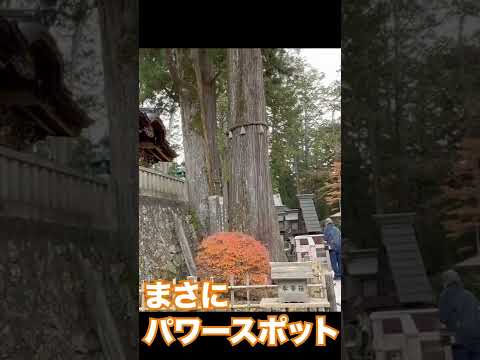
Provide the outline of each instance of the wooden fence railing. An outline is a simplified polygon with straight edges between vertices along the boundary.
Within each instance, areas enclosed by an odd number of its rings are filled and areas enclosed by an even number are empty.
[[[140,195],[161,198],[169,198],[182,201],[186,201],[187,197],[186,186],[183,180],[164,174],[155,170],[143,167],[139,167],[139,191]]]
[[[83,175],[69,169],[35,157],[29,154],[20,153],[0,146],[0,215],[68,224],[69,225],[85,225],[108,228],[113,225],[112,220],[110,191],[108,181]]]

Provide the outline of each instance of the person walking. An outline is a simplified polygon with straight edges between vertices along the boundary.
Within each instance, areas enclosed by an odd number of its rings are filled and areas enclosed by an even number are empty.
[[[331,218],[328,218],[325,220],[324,237],[329,247],[332,269],[335,274],[335,280],[340,280],[342,275],[342,268],[341,245],[341,234],[340,230],[336,227]]]
[[[456,271],[452,270],[447,270],[442,276],[443,285],[444,289],[441,294],[439,300],[439,310],[441,322],[445,324],[447,329],[454,337],[454,342],[452,346],[453,360],[480,360],[480,303],[476,297],[469,291],[465,289],[460,277]]]

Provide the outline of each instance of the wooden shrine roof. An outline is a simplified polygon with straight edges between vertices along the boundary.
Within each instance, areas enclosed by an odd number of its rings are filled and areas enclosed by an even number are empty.
[[[0,140],[0,144],[21,150],[22,147],[43,139],[48,136],[78,136],[82,129],[94,123],[86,114],[73,98],[72,93],[66,88],[64,81],[63,60],[55,41],[46,28],[36,22],[16,22],[0,17],[0,86],[0,108],[2,115],[1,127],[3,136]],[[28,132],[21,130],[28,128]]]
[[[171,162],[177,155],[168,142],[166,138],[166,130],[161,120],[158,116],[150,117],[144,112],[140,111],[139,114],[139,156],[141,165],[150,165],[159,162]]]

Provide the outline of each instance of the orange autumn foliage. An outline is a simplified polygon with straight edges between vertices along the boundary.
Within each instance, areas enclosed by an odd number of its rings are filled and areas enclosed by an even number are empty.
[[[335,160],[329,174],[328,178],[327,183],[324,188],[325,193],[324,198],[328,205],[337,210],[339,206],[339,202],[341,198],[341,160]]]
[[[214,276],[215,281],[223,281],[228,282],[232,274],[236,283],[244,283],[246,274],[249,273],[250,284],[264,284],[269,279],[270,271],[268,251],[263,244],[252,237],[243,233],[233,232],[220,232],[212,235],[204,239],[201,244],[196,258],[197,272],[198,276],[202,279],[207,279]]]
[[[480,164],[478,156],[480,149],[480,138],[467,136],[462,142],[458,154],[458,159],[453,165],[452,173],[446,180],[447,185],[443,187],[444,192],[441,199],[444,203],[444,208],[443,212],[444,218],[443,224],[447,232],[447,236],[451,238],[458,238],[469,232],[473,231],[480,222],[480,172],[479,168]]]

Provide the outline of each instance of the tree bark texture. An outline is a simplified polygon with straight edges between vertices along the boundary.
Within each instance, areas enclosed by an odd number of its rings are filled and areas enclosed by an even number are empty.
[[[132,220],[138,218],[138,92],[138,59],[137,18],[130,15],[137,12],[138,2],[131,0],[104,0],[99,3],[100,24],[102,31],[102,40],[105,81],[105,90],[110,130],[111,174],[118,226],[119,245],[124,249],[126,255],[137,257],[135,263],[131,265],[133,271],[138,272],[138,230],[137,221]]]
[[[209,190],[209,195],[221,195],[220,160],[216,138],[217,124],[216,101],[215,71],[213,64],[208,55],[208,49],[204,49],[194,48],[191,52],[196,78],[197,86],[197,91],[200,104],[202,123],[202,128],[206,150],[206,165],[208,174]]]
[[[272,185],[268,154],[266,106],[264,90],[262,57],[260,49],[228,49],[228,82],[231,138],[230,142],[231,152],[229,182],[228,217],[230,230],[243,232],[251,235],[264,244],[268,248],[272,261],[286,261],[286,257],[283,251],[283,244],[280,237],[276,211],[274,207]]]
[[[99,18],[102,40],[102,50],[104,69],[105,93],[110,131],[111,177],[112,206],[115,210],[117,229],[114,240],[118,243],[118,249],[125,258],[129,274],[138,274],[138,188],[138,58],[138,17],[131,14],[138,14],[138,1],[132,0],[103,0],[98,3],[99,9]],[[137,346],[128,346],[126,358],[133,358],[137,351]],[[129,289],[136,299],[138,289],[136,280]],[[131,318],[132,323],[138,321],[135,316]]]
[[[167,54],[170,63],[169,70],[178,92],[181,114],[183,142],[185,161],[186,183],[189,203],[194,211],[198,221],[194,221],[196,224],[196,231],[203,237],[207,234],[208,224],[208,204],[209,188],[208,175],[206,165],[206,155],[202,124],[200,103],[194,85],[196,80],[190,55],[186,49],[175,49],[175,51],[168,49]]]
[[[205,157],[206,158],[203,139],[198,128],[194,126],[195,122],[194,119],[199,117],[200,109],[198,102],[186,96],[180,96],[183,142],[185,161],[186,182],[189,202],[194,210],[199,222],[197,230],[201,236],[205,236],[208,228],[208,202],[209,190],[207,173]]]

